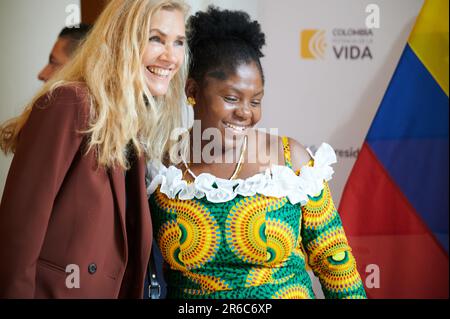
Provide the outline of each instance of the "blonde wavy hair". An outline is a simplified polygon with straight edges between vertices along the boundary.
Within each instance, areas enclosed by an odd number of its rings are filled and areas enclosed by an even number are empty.
[[[5,154],[14,153],[17,146],[19,133],[28,120],[34,104],[41,97],[64,85],[83,83],[87,86],[90,95],[91,107],[89,125],[87,130],[83,132],[88,136],[87,152],[95,150],[99,166],[111,168],[118,165],[125,169],[129,168],[127,157],[128,146],[132,145],[138,156],[144,155],[146,159],[161,160],[168,156],[174,158],[170,151],[178,141],[171,139],[171,132],[182,126],[182,107],[186,100],[184,89],[187,76],[188,54],[187,48],[184,63],[172,80],[167,94],[162,97],[153,97],[149,91],[142,72],[142,56],[150,35],[151,17],[159,10],[180,10],[187,17],[190,7],[182,0],[112,0],[100,16],[84,43],[75,54],[73,59],[47,83],[26,107],[21,115],[6,122],[0,126],[0,147]],[[177,152],[188,152],[178,148]]]

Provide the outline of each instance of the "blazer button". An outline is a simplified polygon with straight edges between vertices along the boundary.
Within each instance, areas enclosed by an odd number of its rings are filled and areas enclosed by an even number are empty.
[[[96,273],[97,269],[97,265],[94,263],[93,263],[88,266],[88,270],[89,274],[91,274],[92,275]]]

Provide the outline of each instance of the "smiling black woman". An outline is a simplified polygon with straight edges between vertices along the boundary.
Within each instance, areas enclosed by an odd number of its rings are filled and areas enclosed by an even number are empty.
[[[202,131],[212,130],[218,133],[209,140],[203,141],[201,153],[212,143],[220,145],[218,154],[201,154],[213,157],[213,162],[203,156],[200,162],[186,161],[177,167],[153,162],[149,166],[151,184],[148,189],[157,242],[165,259],[169,298],[184,299],[304,299],[315,298],[310,278],[306,268],[308,264],[319,278],[327,298],[366,298],[365,292],[327,184],[333,173],[332,165],[337,161],[335,153],[329,144],[323,144],[314,155],[294,140],[262,132],[254,128],[262,117],[264,89],[264,75],[260,60],[265,39],[259,24],[242,11],[228,11],[210,7],[207,12],[198,12],[188,23],[188,41],[192,54],[192,59],[186,93],[194,107],[195,119],[200,122]],[[235,161],[228,163],[218,161],[229,151],[238,154]],[[259,155],[269,149],[272,143],[278,146],[264,162]],[[199,137],[191,135],[191,142]]]

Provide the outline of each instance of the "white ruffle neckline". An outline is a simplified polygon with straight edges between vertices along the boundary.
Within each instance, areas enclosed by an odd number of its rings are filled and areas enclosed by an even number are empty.
[[[154,193],[160,185],[160,192],[172,199],[187,200],[207,198],[210,203],[224,203],[234,199],[239,195],[244,196],[254,196],[258,194],[270,197],[280,198],[287,197],[292,204],[306,205],[310,197],[316,197],[321,193],[324,187],[324,182],[331,180],[334,171],[331,165],[337,163],[336,153],[330,145],[323,143],[314,155],[310,152],[314,162],[313,166],[303,166],[298,177],[290,167],[275,165],[265,171],[246,179],[228,180],[219,178],[207,173],[200,174],[193,183],[187,183],[183,178],[183,171],[174,166],[166,167],[160,162],[151,161],[148,165],[148,181],[149,185],[147,189],[148,196]]]

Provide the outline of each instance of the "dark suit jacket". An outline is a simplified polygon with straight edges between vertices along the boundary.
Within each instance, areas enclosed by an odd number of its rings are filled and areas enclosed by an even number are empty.
[[[120,168],[108,170],[98,167],[94,152],[86,153],[87,137],[79,131],[87,128],[90,107],[87,89],[80,84],[58,88],[54,92],[39,99],[34,106],[28,121],[20,133],[19,143],[8,176],[0,207],[0,298],[142,298],[146,269],[151,249],[152,233],[145,183],[145,161],[141,157],[133,161],[131,170],[126,173]],[[68,265],[78,265],[80,272],[80,288],[69,289],[66,284],[69,273],[65,273]]]

